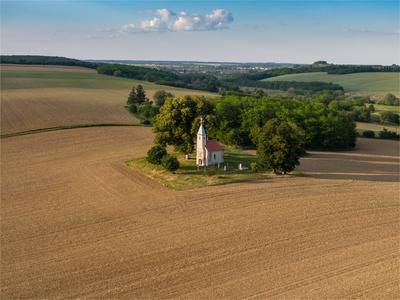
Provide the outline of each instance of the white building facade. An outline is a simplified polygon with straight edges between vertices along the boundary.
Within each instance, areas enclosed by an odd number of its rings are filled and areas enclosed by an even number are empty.
[[[201,122],[197,135],[196,146],[196,164],[199,166],[206,166],[222,164],[224,161],[224,150],[218,142],[217,140],[207,140],[206,132]]]

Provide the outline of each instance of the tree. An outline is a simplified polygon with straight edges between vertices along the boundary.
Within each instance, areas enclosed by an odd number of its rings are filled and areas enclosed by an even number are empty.
[[[389,93],[385,95],[384,99],[379,102],[381,104],[385,105],[396,106],[400,105],[400,101],[394,94],[390,93]]]
[[[160,108],[160,112],[154,119],[154,125],[153,130],[156,134],[155,139],[156,143],[164,145],[173,145],[177,151],[179,151],[185,154],[190,154],[194,148],[194,143],[198,127],[199,127],[200,117],[203,117],[205,125],[210,124],[213,120],[213,105],[201,97],[194,97],[186,96],[167,100],[164,105]]]
[[[142,85],[138,85],[136,89],[137,104],[138,103],[140,104],[148,100],[146,96],[145,90],[144,89]]]
[[[162,159],[167,155],[167,152],[165,147],[160,145],[156,145],[154,146],[148,150],[146,160],[147,158],[147,161],[153,164],[161,164]]]
[[[177,170],[178,169],[180,165],[178,160],[176,157],[169,155],[167,155],[162,158],[162,162],[161,163],[163,167],[167,170],[172,172]]]
[[[129,92],[127,103],[129,105],[136,104],[138,103],[137,99],[136,88],[137,87],[133,86],[130,93]]]
[[[153,99],[155,103],[156,106],[161,107],[165,102],[168,98],[174,98],[174,95],[171,93],[164,90],[159,90],[157,91],[156,91],[153,97]]]
[[[321,118],[322,123],[321,127],[323,138],[322,147],[331,149],[338,148],[347,148],[354,147],[356,141],[357,135],[355,123],[345,113],[339,112],[333,112]]]
[[[146,96],[145,91],[142,85],[138,85],[137,87],[134,86],[131,91],[128,97],[127,104],[129,105],[133,104],[137,104],[139,105],[143,103],[148,100]]]
[[[257,151],[258,163],[261,167],[271,169],[273,170],[275,174],[285,174],[293,170],[299,163],[300,156],[303,152],[302,142],[303,138],[303,132],[294,124],[284,120],[274,118],[267,122],[260,133],[257,145]]]

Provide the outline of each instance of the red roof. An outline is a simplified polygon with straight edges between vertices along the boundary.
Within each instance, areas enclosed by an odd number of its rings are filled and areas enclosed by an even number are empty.
[[[223,149],[221,145],[219,144],[217,140],[207,140],[206,143],[205,147],[209,152],[222,151]]]

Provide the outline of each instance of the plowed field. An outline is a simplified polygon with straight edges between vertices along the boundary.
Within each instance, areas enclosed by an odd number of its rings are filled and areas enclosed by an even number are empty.
[[[225,185],[180,192],[169,190],[125,167],[123,160],[144,155],[152,140],[150,129],[141,127],[77,129],[36,134],[2,139],[1,180],[2,205],[1,226],[2,299],[71,297],[108,298],[300,298],[363,298],[390,299],[399,294],[399,245],[398,143],[359,139],[359,150],[347,153],[313,153],[302,161],[301,169],[308,177],[286,177],[257,182]]]

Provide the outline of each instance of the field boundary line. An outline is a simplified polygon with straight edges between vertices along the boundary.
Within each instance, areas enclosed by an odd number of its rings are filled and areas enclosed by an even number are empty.
[[[98,127],[116,127],[137,126],[144,126],[141,124],[128,124],[120,123],[122,124],[114,123],[100,123],[98,124],[87,124],[67,125],[57,126],[53,127],[41,128],[18,132],[5,134],[1,134],[1,139],[6,138],[20,136],[32,134],[41,133],[52,131],[64,130],[73,129],[83,128]]]

